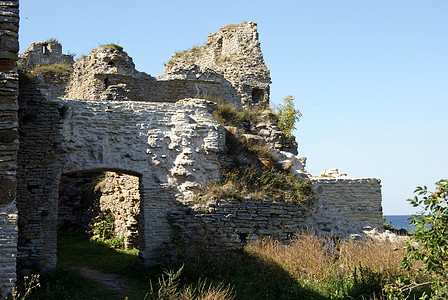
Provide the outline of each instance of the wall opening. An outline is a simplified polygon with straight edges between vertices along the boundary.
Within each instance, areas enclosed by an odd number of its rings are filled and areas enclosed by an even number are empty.
[[[265,94],[263,89],[255,88],[252,91],[252,103],[256,104],[261,103],[263,102],[264,98],[264,94]]]
[[[44,55],[49,55],[50,53],[49,49],[48,48],[48,44],[44,44],[42,47],[42,51]]]
[[[85,234],[87,233],[91,239],[97,239],[100,237],[95,237],[99,222],[108,222],[112,223],[112,233],[117,242],[122,244],[122,248],[126,249],[139,248],[139,239],[140,213],[140,180],[138,176],[128,174],[119,172],[105,171],[103,172],[79,172],[66,174],[62,174],[59,190],[58,217],[58,230],[60,233],[70,231],[75,231]]]

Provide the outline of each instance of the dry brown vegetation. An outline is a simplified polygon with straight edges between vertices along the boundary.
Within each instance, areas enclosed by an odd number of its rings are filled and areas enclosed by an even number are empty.
[[[347,298],[354,299],[386,299],[382,292],[382,287],[389,282],[393,282],[397,277],[405,272],[400,267],[404,255],[403,244],[394,244],[390,242],[374,240],[368,240],[363,242],[332,239],[328,237],[319,237],[310,232],[303,232],[297,234],[291,242],[286,245],[274,240],[266,240],[247,245],[245,249],[250,255],[258,257],[264,261],[280,266],[295,281],[301,285],[316,291],[321,295],[333,299]]]

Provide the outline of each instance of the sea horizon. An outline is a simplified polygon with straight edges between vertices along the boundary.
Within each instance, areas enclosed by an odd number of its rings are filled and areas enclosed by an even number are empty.
[[[407,214],[405,215],[385,215],[386,219],[386,223],[390,224],[397,229],[405,229],[409,231],[411,231],[415,229],[415,227],[409,224],[410,223],[406,220],[411,217],[411,214]]]

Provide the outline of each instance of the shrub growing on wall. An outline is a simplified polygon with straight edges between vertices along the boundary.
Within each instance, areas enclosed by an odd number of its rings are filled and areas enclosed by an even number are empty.
[[[295,128],[295,123],[299,121],[299,118],[303,116],[300,111],[294,107],[294,102],[295,98],[292,96],[287,96],[283,99],[283,103],[278,105],[275,109],[276,114],[278,119],[278,125],[284,132],[287,137],[291,137],[292,135],[291,131]]]

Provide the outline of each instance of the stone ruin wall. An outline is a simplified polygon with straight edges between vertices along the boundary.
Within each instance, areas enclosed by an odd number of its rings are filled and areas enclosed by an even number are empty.
[[[114,182],[124,180],[118,174],[122,172],[137,176],[139,187],[134,182],[117,192],[111,185],[105,188],[103,202],[109,205],[132,189],[132,202],[136,202],[136,190],[140,193],[140,222],[138,226],[140,255],[147,265],[155,264],[160,257],[179,254],[181,243],[188,243],[192,236],[199,236],[212,248],[228,247],[235,250],[257,237],[271,236],[285,241],[298,230],[312,226],[318,233],[341,235],[359,232],[363,225],[382,227],[381,188],[378,179],[311,179],[319,199],[309,208],[282,202],[226,199],[209,205],[196,205],[193,200],[193,194],[210,180],[219,178],[220,161],[224,148],[224,130],[211,115],[212,104],[201,100],[174,101],[191,95],[244,107],[263,106],[269,102],[269,72],[264,64],[259,45],[256,24],[251,22],[236,26],[227,26],[209,37],[206,45],[173,56],[162,76],[155,77],[136,71],[131,59],[123,51],[106,49],[93,50],[89,57],[78,60],[69,83],[63,82],[55,89],[52,85],[52,78],[41,77],[33,83],[21,81],[19,102],[17,106],[17,75],[15,70],[2,70],[0,92],[3,96],[0,103],[5,109],[0,123],[1,155],[7,159],[0,161],[0,179],[11,184],[0,186],[0,222],[2,238],[0,242],[0,261],[3,270],[10,270],[0,275],[0,283],[4,289],[9,287],[9,278],[15,279],[16,258],[19,276],[53,268],[56,263],[56,248],[59,200],[68,191],[61,191],[59,183],[68,175],[86,171],[114,171],[110,176]],[[10,29],[15,27],[2,22],[2,68],[17,60],[17,50],[12,42],[11,52],[5,51],[4,40],[11,39]],[[276,127],[261,122],[248,129],[250,135],[267,140],[275,135]],[[18,1],[1,1],[2,13],[18,24]],[[73,98],[89,98],[90,100],[49,99],[58,94],[67,85],[66,94]],[[297,153],[297,144],[281,145],[277,149]],[[114,208],[120,223],[129,223],[120,216],[125,210],[119,205]],[[20,123],[20,150],[17,145],[17,128]],[[17,208],[13,200],[17,178]],[[17,242],[17,210],[21,213],[18,221],[19,237]],[[304,168],[304,161],[296,157],[297,164]],[[20,106],[19,123],[16,117]]]
[[[270,73],[265,64],[261,50],[257,28],[257,24],[253,22],[246,22],[238,25],[227,25],[215,33],[210,34],[205,45],[192,48],[192,49],[174,54],[165,66],[164,75],[168,76],[183,72],[183,70],[196,66],[203,68],[209,68],[222,75],[235,89],[240,97],[240,105],[245,108],[266,107],[269,103],[269,85],[271,82]]]
[[[235,90],[223,77],[212,70],[193,67],[183,73],[170,76],[153,77],[143,72],[137,71],[131,58],[122,49],[101,46],[92,50],[90,54],[76,61],[71,79],[67,87],[66,97],[73,99],[108,100],[140,101],[157,102],[174,102],[187,98],[221,99],[225,102],[239,104],[239,98]]]
[[[381,187],[380,180],[376,178],[336,178],[316,177],[311,179],[314,191],[317,196],[317,200],[315,204],[308,213],[307,219],[317,233],[328,234],[339,236],[346,236],[350,234],[361,234],[366,226],[376,227],[382,229],[383,227],[383,220]]]
[[[62,146],[63,137],[61,133],[62,127],[61,105],[47,100],[33,84],[20,80],[19,108],[20,146],[18,153],[18,167],[17,178],[18,182],[17,205],[19,212],[19,220],[18,225],[19,229],[18,252],[17,256],[19,276],[27,275],[40,270],[45,271],[54,268],[56,264],[57,223],[58,219],[57,204],[60,176],[60,160],[64,159],[64,150]]]
[[[17,54],[19,49],[18,38],[19,12],[17,0],[0,1],[0,271],[0,298],[11,291],[11,287],[10,278],[14,283],[16,279],[16,266],[17,244],[18,235],[17,228],[17,212],[16,201],[17,181],[16,177],[17,169],[17,153],[19,146],[18,117],[17,114],[18,108],[18,77],[16,63],[18,58]]]
[[[90,229],[89,225],[93,218],[97,215],[100,195],[95,189],[97,178],[101,177],[103,173],[97,172],[73,172],[75,173],[63,174],[61,177],[58,193],[58,230],[64,230],[71,229],[84,231],[89,231]]]
[[[126,174],[113,172],[106,172],[104,180],[100,184],[99,189],[101,193],[99,204],[101,211],[110,211],[114,217],[114,235],[124,240],[125,249],[134,248],[138,248],[138,241],[139,237],[138,226],[140,219],[140,202],[139,177]]]
[[[187,100],[176,103],[147,103],[45,99],[33,85],[22,84],[20,93],[21,121],[21,147],[19,151],[19,181],[18,206],[21,213],[19,223],[20,236],[18,250],[19,268],[23,275],[53,268],[56,262],[56,250],[59,192],[65,192],[60,190],[61,175],[85,171],[121,170],[140,177],[141,211],[145,218],[138,230],[142,240],[139,245],[140,255],[147,264],[153,264],[158,249],[170,249],[170,229],[166,220],[166,213],[175,209],[176,202],[189,203],[194,192],[201,184],[219,176],[219,163],[217,153],[224,149],[224,130],[209,112],[211,103],[201,100]]]
[[[72,55],[67,55],[62,53],[62,45],[58,42],[33,42],[23,53],[19,55],[19,60],[18,62],[20,66],[34,66],[43,65],[62,64],[73,65],[74,61]]]
[[[95,217],[101,212],[111,212],[115,219],[114,226],[114,232],[116,237],[123,239],[125,248],[138,248],[139,236],[138,227],[140,211],[140,206],[139,177],[127,174],[108,171],[109,172],[78,172],[62,175],[59,190],[58,213],[58,230],[63,230],[72,229],[87,232],[91,230],[90,226]]]

